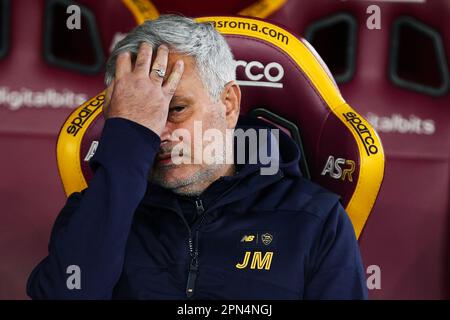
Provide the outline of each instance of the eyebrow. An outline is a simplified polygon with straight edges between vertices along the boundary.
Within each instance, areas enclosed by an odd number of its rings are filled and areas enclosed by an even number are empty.
[[[174,104],[182,102],[191,103],[192,101],[193,100],[189,97],[183,96],[177,96],[175,94],[171,100],[171,104],[176,103]]]

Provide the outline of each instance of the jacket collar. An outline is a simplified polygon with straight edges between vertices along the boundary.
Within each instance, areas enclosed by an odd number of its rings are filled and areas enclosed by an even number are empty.
[[[237,165],[239,171],[233,176],[222,177],[209,186],[198,198],[202,200],[205,204],[206,210],[210,210],[247,197],[255,192],[272,184],[287,175],[292,176],[301,176],[299,168],[300,153],[298,148],[294,141],[281,130],[279,130],[279,170],[273,175],[261,175],[260,170],[263,166],[257,157],[258,160],[256,164],[247,163],[243,165]],[[181,210],[177,200],[180,196],[167,189],[161,187],[149,182],[142,204],[147,205],[164,208],[180,213]],[[256,119],[241,116],[236,129],[272,129],[276,128]]]

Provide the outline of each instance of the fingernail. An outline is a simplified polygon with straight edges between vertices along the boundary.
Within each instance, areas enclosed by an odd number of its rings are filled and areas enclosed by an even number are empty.
[[[159,47],[160,49],[167,50],[168,52],[168,48],[165,44],[161,44]]]

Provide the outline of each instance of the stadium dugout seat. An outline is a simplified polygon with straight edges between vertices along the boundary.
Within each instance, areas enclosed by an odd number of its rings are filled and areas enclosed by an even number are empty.
[[[224,36],[230,45],[236,60],[237,79],[242,89],[242,97],[241,113],[263,119],[277,125],[291,135],[303,150],[304,162],[298,164],[305,176],[340,195],[354,226],[357,236],[359,236],[374,204],[383,179],[384,169],[384,157],[381,142],[370,124],[345,102],[325,65],[309,44],[286,30],[275,25],[259,20],[240,17],[222,17],[199,18],[198,21],[211,21]],[[89,160],[97,148],[104,121],[102,110],[105,93],[100,93],[73,112],[66,121],[60,132],[57,148],[58,165],[66,195],[85,189],[92,175],[89,166]]]

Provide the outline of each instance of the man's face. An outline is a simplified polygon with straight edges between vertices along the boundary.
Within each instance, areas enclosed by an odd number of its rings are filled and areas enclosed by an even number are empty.
[[[161,148],[156,158],[155,164],[150,176],[150,180],[176,193],[187,195],[198,195],[211,183],[226,173],[228,167],[224,164],[207,164],[199,159],[203,154],[203,149],[209,144],[202,139],[204,131],[213,128],[219,130],[225,138],[226,128],[234,128],[237,118],[237,113],[229,111],[229,103],[221,98],[217,103],[211,99],[197,71],[193,58],[172,53],[169,56],[167,77],[170,73],[173,65],[179,58],[183,59],[185,65],[184,72],[170,104],[168,118],[165,128],[161,135]],[[175,164],[176,160],[171,155],[175,146],[183,146],[183,151],[182,157],[185,163]],[[177,133],[183,128],[187,134],[183,134],[181,139]],[[201,139],[195,139],[196,134]],[[201,125],[201,131],[199,131],[199,125]],[[194,124],[196,129],[194,134]]]

